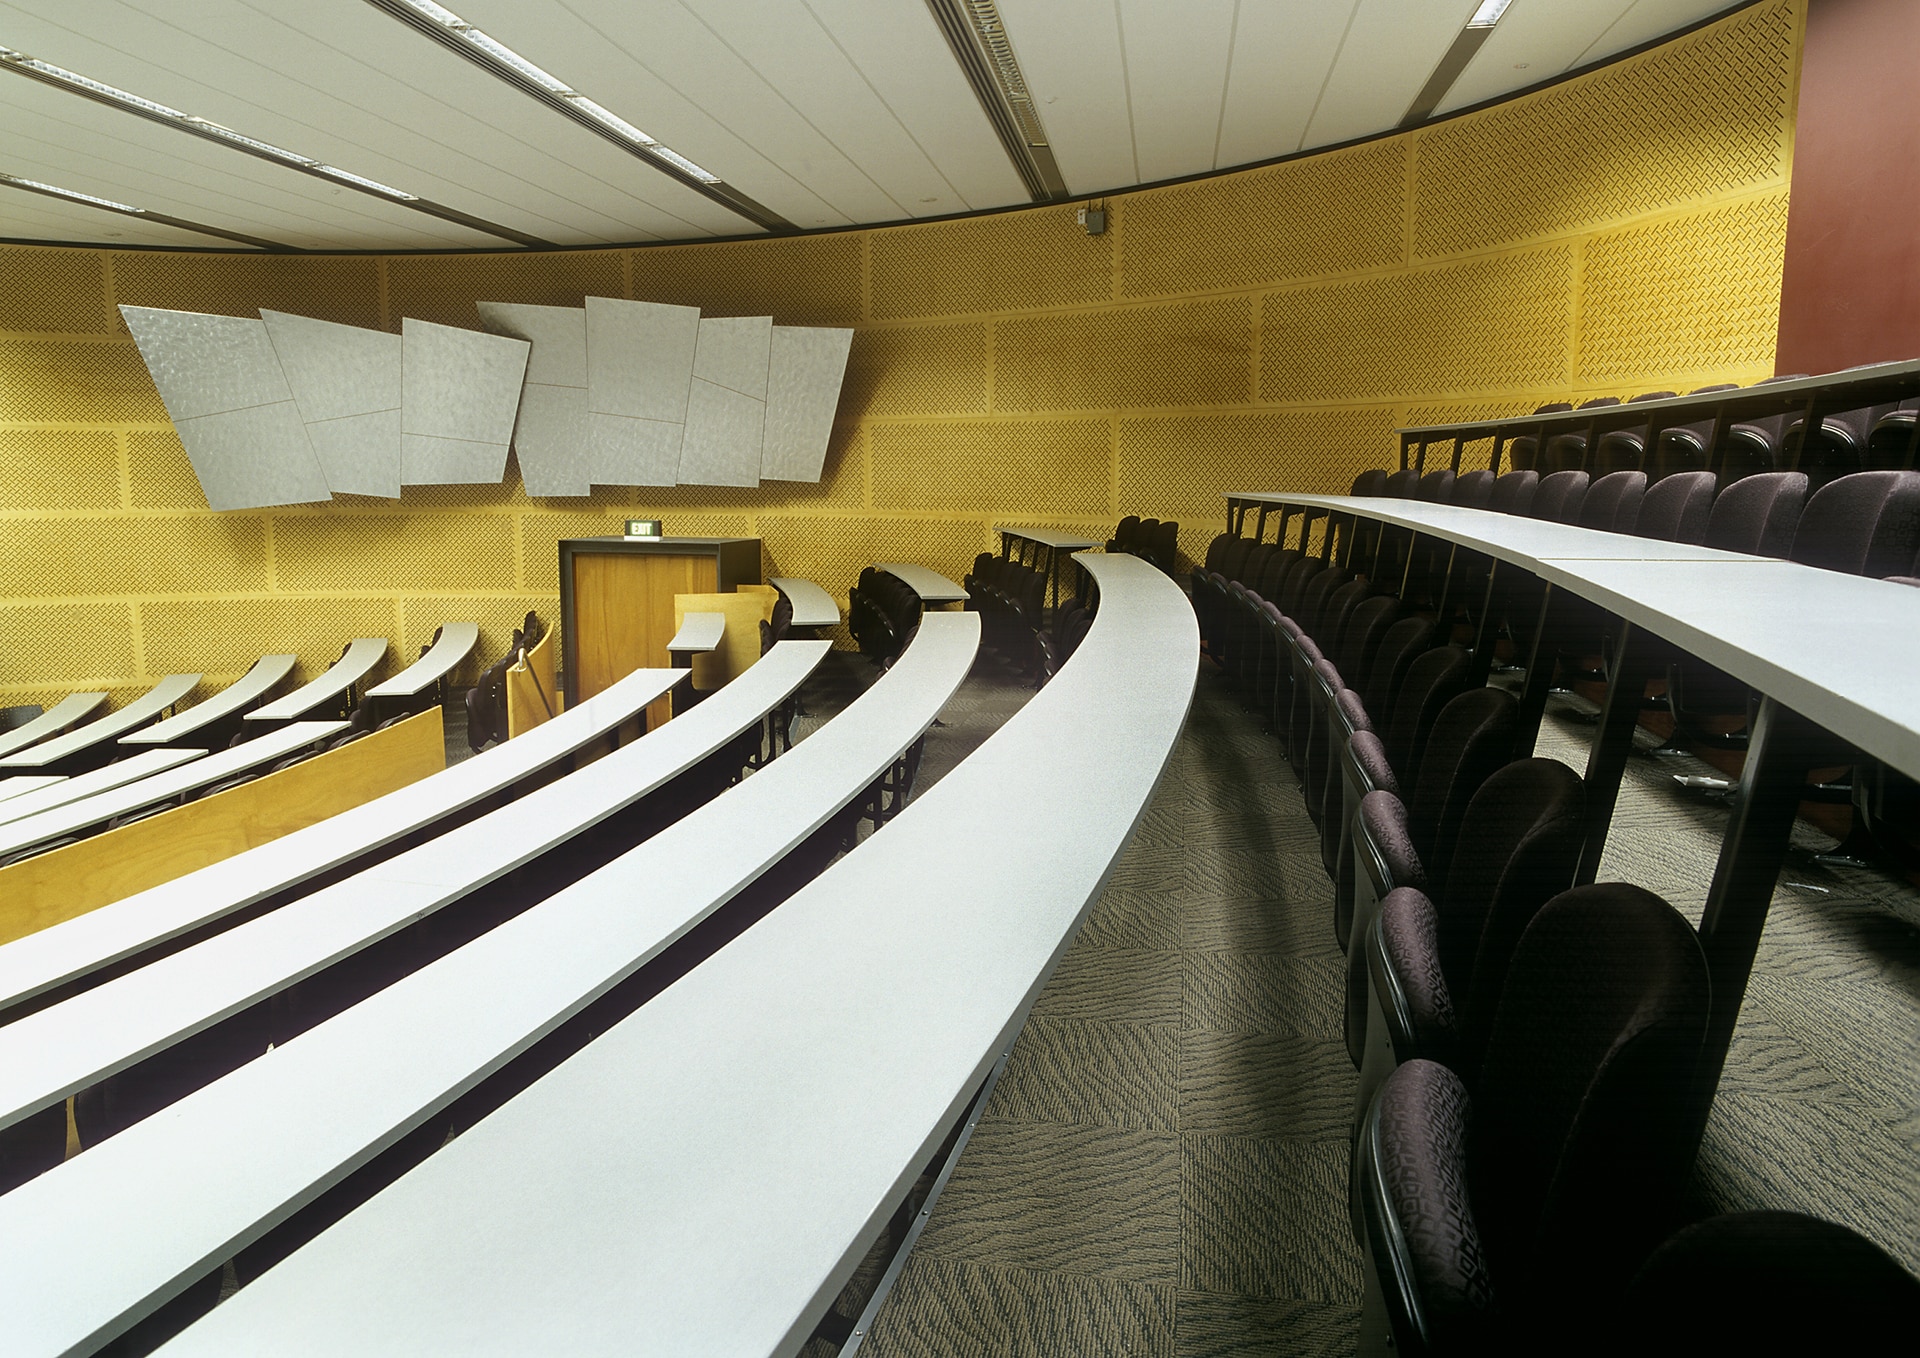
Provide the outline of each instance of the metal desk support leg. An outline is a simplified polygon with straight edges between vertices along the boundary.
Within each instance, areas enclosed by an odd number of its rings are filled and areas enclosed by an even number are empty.
[[[1574,885],[1594,883],[1626,765],[1631,756],[1641,697],[1654,664],[1652,639],[1622,620],[1618,652],[1609,679],[1608,692],[1591,748],[1585,777],[1587,830]]]

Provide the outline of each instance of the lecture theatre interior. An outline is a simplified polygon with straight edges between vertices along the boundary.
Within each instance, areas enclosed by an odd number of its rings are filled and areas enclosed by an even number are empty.
[[[1920,87],[1920,4],[1901,0],[448,0],[0,0],[0,1354],[266,1358],[597,1355],[993,1358],[1894,1353],[1920,1333]]]

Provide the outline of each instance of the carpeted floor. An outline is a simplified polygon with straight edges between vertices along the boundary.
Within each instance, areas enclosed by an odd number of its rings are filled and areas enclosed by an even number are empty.
[[[1274,745],[1204,665],[1192,717],[1139,833],[1035,1010],[954,1174],[861,1352],[871,1358],[978,1355],[1292,1355],[1351,1352],[1363,1276],[1344,1212],[1353,1076],[1338,1026],[1343,957],[1331,934],[1329,890],[1296,785]],[[1696,1174],[1697,1209],[1790,1206],[1850,1224],[1920,1269],[1920,1074],[1920,892],[1869,873],[1836,873],[1797,862],[1784,874]],[[1682,765],[1645,758],[1632,761],[1602,876],[1639,882],[1698,918],[1726,811],[1680,800],[1666,782]],[[1590,730],[1554,714],[1543,729],[1540,751],[1583,769]],[[1063,834],[1071,833],[1071,793],[1053,806]]]

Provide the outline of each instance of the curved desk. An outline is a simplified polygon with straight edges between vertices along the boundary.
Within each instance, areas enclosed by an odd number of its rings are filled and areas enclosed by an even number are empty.
[[[11,1124],[384,939],[582,834],[706,758],[756,723],[811,673],[828,647],[826,642],[784,642],[751,670],[690,713],[632,744],[499,809],[282,907],[0,1028],[0,1129]],[[265,743],[271,734],[228,753]]]
[[[109,696],[104,692],[72,693],[55,706],[23,725],[0,734],[0,756],[8,755],[68,730],[103,704]]]
[[[841,620],[841,611],[830,595],[811,580],[792,577],[774,577],[767,582],[786,596],[794,613],[790,625],[797,627],[814,628],[838,625]]]
[[[1035,551],[1021,554],[1038,556],[1037,548],[1047,548],[1047,573],[1050,583],[1053,606],[1058,607],[1062,555],[1102,547],[1103,541],[1087,539],[1079,535],[1043,528],[1019,526],[995,526],[994,531],[1001,535],[1003,542],[1002,555],[1012,559],[1016,556],[1013,549],[1015,541],[1029,544]]]
[[[478,624],[473,622],[454,622],[441,625],[436,639],[426,653],[404,670],[368,691],[368,698],[410,698],[446,678],[473,651],[478,639]]]
[[[162,772],[149,769],[148,776],[0,825],[0,854],[88,830],[114,818],[179,797],[232,776],[288,756],[346,729],[345,721],[295,723],[260,738],[210,755],[203,751],[171,749],[168,753],[186,753],[189,758]]]
[[[21,789],[22,795],[8,797],[3,786],[0,791],[0,823],[13,821],[131,783],[205,755],[207,751],[187,748],[171,748],[145,751],[83,774],[67,778],[49,778],[41,789]]]
[[[67,781],[67,775],[22,775],[0,777],[0,801],[5,801]]]
[[[893,575],[907,585],[919,598],[923,605],[928,605],[967,601],[970,596],[963,587],[928,568],[910,563],[884,562],[875,564],[875,569]]]
[[[198,674],[174,674],[165,677],[152,689],[131,703],[64,734],[45,740],[0,759],[0,772],[42,770],[98,752],[98,747],[124,733],[139,728],[182,700],[197,687],[202,676]]]
[[[228,718],[242,713],[285,680],[299,659],[295,654],[264,655],[239,679],[208,699],[168,719],[122,737],[119,743],[132,746],[155,746],[172,744],[189,739]]]
[[[1588,761],[1588,828],[1578,880],[1593,881],[1644,688],[1660,655],[1647,636],[1700,657],[1765,695],[1750,733],[1747,757],[1698,930],[1712,975],[1712,1014],[1697,1123],[1703,1125],[1737,1018],[1808,774],[1817,765],[1847,761],[1834,750],[1833,735],[1917,779],[1920,773],[1920,590],[1791,563],[1548,523],[1487,511],[1404,500],[1241,492],[1228,497],[1231,506],[1261,505],[1371,519],[1471,549],[1542,580],[1547,588],[1522,700],[1522,730],[1537,730],[1569,595],[1614,613],[1621,621],[1615,666]]]
[[[785,756],[608,865],[472,942],[175,1105],[168,1115],[142,1121],[0,1201],[0,1260],[40,1260],[37,1279],[0,1273],[0,1294],[32,1309],[0,1315],[5,1348],[19,1354],[57,1353],[104,1324],[123,1326],[161,1301],[207,1257],[227,1257],[605,993],[782,859],[886,770],[932,721],[971,668],[979,636],[977,616],[953,615],[937,618],[873,688]],[[826,643],[787,643],[691,713],[648,738],[668,741],[741,693],[784,652],[817,657]],[[143,1224],[107,1239],[81,1222],[111,1203]],[[75,1277],[70,1249],[96,1260],[89,1279]],[[526,1352],[566,1351],[565,1342],[537,1344]],[[28,1294],[60,1278],[35,1306]],[[236,1176],[235,1154],[249,1167]]]
[[[294,691],[245,715],[246,722],[290,721],[301,717],[322,705],[345,698],[384,658],[389,644],[384,638],[356,638],[350,642],[342,656],[323,673]]]
[[[860,847],[652,1001],[188,1330],[173,1345],[187,1358],[272,1351],[289,1356],[362,1352],[578,1352],[606,1348],[609,1336],[643,1336],[645,1350],[665,1354],[793,1354],[802,1344],[1013,1038],[1134,829],[1182,727],[1195,682],[1198,639],[1192,611],[1178,588],[1145,560],[1086,555],[1103,600],[1091,632],[1060,673],[995,735]],[[1009,791],[1039,769],[1080,791],[1075,834],[1064,837]],[[44,1232],[80,1230],[40,1215]]]
[[[527,734],[379,798],[241,854],[0,947],[0,1016],[58,986],[80,984],[89,974],[299,887],[312,879],[387,850],[390,846],[535,778],[617,732],[685,675],[685,670],[642,670]]]

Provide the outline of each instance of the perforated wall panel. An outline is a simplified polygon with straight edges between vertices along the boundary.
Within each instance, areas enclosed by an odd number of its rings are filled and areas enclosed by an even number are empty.
[[[1264,486],[1344,490],[1357,470],[1397,459],[1394,426],[1528,411],[1541,402],[1762,377],[1771,366],[1800,5],[1774,0],[1659,48],[1525,98],[1422,130],[1242,174],[1112,196],[1107,234],[1089,238],[1064,206],[893,228],[687,246],[373,258],[0,247],[0,702],[49,701],[82,684],[136,693],[171,668],[230,678],[263,651],[294,650],[310,673],[353,635],[384,635],[409,659],[440,621],[480,621],[478,667],[497,658],[525,611],[557,611],[556,540],[618,531],[625,517],[662,517],[669,532],[760,536],[764,571],[809,576],[840,597],[871,560],[909,559],[958,576],[1011,517],[1104,538],[1126,512],[1180,520],[1182,552],[1198,553],[1224,520],[1223,491]],[[505,484],[406,487],[398,503],[344,495],[325,505],[212,515],[142,362],[112,309],[122,303],[250,317],[262,308],[398,332],[402,316],[477,330],[479,299],[578,308],[591,295],[856,331],[818,485],[599,487],[590,495],[530,499],[511,461]],[[1485,465],[1486,443],[1468,447],[1465,466]]]

